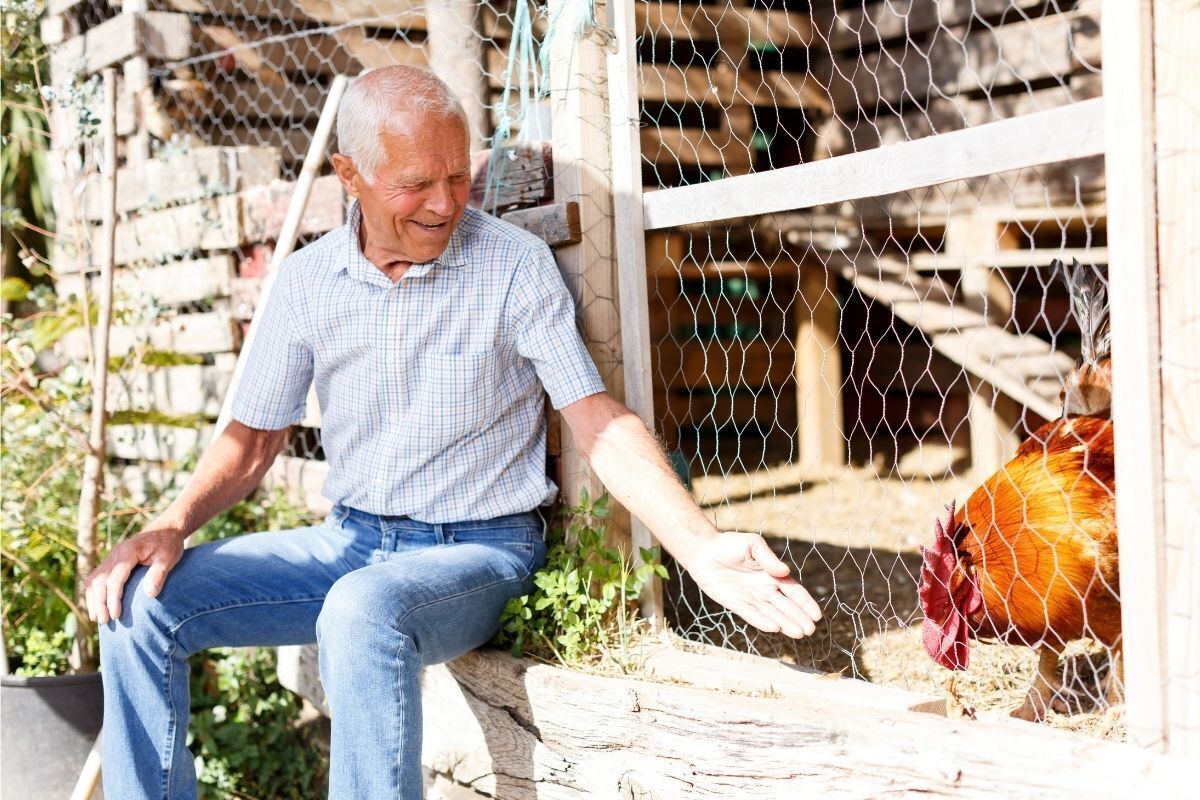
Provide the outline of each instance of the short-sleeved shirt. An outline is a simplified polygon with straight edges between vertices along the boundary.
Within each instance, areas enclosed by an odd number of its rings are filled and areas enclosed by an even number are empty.
[[[362,255],[358,237],[362,214],[355,203],[346,224],[289,257],[281,267],[262,314],[233,405],[233,417],[248,427],[274,431],[302,421],[309,384],[314,382],[322,414],[322,444],[330,469],[322,493],[331,501],[374,514],[405,515],[432,523],[486,519],[526,511],[552,501],[558,488],[546,477],[544,391],[557,409],[605,389],[578,332],[574,304],[548,247],[537,237],[480,211],[467,209],[441,257],[411,267],[396,284]]]

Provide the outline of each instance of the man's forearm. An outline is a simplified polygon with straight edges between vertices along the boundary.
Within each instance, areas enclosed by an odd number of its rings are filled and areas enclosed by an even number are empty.
[[[212,518],[228,509],[251,493],[258,485],[280,450],[287,431],[260,431],[248,428],[235,421],[206,449],[191,477],[178,497],[156,521],[156,526],[176,528],[185,539]]]
[[[590,464],[614,498],[645,524],[670,553],[686,569],[690,554],[702,543],[719,533],[714,525],[706,518],[667,461],[658,443],[638,417],[614,402],[611,421],[585,450]]]

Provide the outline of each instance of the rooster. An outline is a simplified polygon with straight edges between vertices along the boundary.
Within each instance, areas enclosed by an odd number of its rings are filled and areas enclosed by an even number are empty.
[[[959,509],[951,502],[946,520],[935,522],[933,546],[920,548],[923,561],[918,595],[924,613],[923,644],[934,661],[951,670],[967,669],[971,638],[980,636],[1039,649],[1038,673],[1024,703],[1011,714],[1025,720],[1043,720],[1048,709],[1067,711],[1056,663],[1068,642],[1088,637],[1106,646],[1114,657],[1105,688],[1110,706],[1115,700],[1120,678],[1121,611],[1119,597],[1111,386],[1110,340],[1105,286],[1099,275],[1075,262],[1070,270],[1055,262],[1069,289],[1072,310],[1082,331],[1082,357],[1063,385],[1063,417],[1041,427],[1020,445],[1014,458],[977,488]]]

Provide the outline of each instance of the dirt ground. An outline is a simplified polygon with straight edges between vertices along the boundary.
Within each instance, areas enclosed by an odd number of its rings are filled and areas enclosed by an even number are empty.
[[[759,633],[726,612],[714,613],[712,602],[704,601],[695,585],[673,572],[667,588],[668,612],[685,636],[814,668],[936,696],[946,696],[951,673],[934,663],[923,650],[920,637],[921,615],[916,590],[920,566],[919,545],[930,542],[934,520],[952,498],[962,501],[978,484],[968,476],[930,476],[918,467],[905,472],[896,467],[883,476],[870,468],[849,469],[817,480],[805,480],[793,465],[783,465],[743,475],[706,477],[693,481],[693,493],[722,529],[762,532],[782,559],[798,566],[799,578],[825,611],[815,635],[800,641]],[[1028,648],[981,642],[972,644],[970,669],[953,677],[954,704],[981,714],[1003,714],[1022,703],[1036,667],[1036,653]],[[1098,682],[1110,668],[1105,652],[1090,652],[1084,643],[1070,651],[1059,664],[1077,697],[1071,714],[1050,713],[1047,724],[1119,741],[1125,736],[1119,708],[1107,714]]]

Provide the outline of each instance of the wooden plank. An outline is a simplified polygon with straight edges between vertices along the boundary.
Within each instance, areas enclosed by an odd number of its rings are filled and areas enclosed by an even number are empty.
[[[727,131],[701,129],[697,128],[645,127],[640,130],[641,151],[647,160],[654,163],[722,167],[727,175],[740,175],[748,172],[753,164],[747,141],[739,141]]]
[[[137,347],[147,347],[157,350],[188,354],[208,354],[234,351],[238,342],[230,315],[227,310],[176,315],[145,325],[114,325],[110,337],[110,355],[117,356],[125,354]],[[69,359],[85,360],[90,348],[85,331],[75,330],[65,336],[60,343],[61,352]]]
[[[187,15],[161,12],[141,12],[120,14],[61,44],[52,51],[51,59],[62,72],[90,74],[135,56],[167,60],[182,59],[189,55],[191,48],[191,21]]]
[[[265,186],[257,186],[235,195],[223,195],[134,217],[117,224],[116,259],[118,264],[127,264],[164,261],[201,250],[229,250],[246,243],[267,241],[278,236],[294,186],[294,182],[277,181]],[[343,194],[336,176],[317,178],[300,227],[301,234],[325,233],[344,223]]]
[[[429,63],[432,71],[448,84],[462,105],[468,122],[471,150],[479,150],[488,134],[488,82],[481,65],[486,64],[485,43],[479,29],[476,0],[443,0],[427,4],[425,12],[427,18]]]
[[[816,158],[822,158],[856,152],[977,126],[1003,119],[1017,118],[1046,109],[1100,96],[1102,85],[1099,74],[1086,73],[1064,79],[1063,84],[1034,91],[980,98],[970,96],[938,97],[931,99],[924,109],[897,114],[891,108],[881,108],[877,114],[834,116],[819,125],[820,138],[817,145]]]
[[[145,370],[125,371],[110,378],[108,394],[109,405],[111,410],[151,410],[174,416],[201,415],[215,419],[220,411],[221,404],[229,385],[233,370],[235,356],[231,353],[220,354],[217,365],[183,365]]]
[[[169,263],[157,266],[133,269],[119,269],[114,272],[114,289],[118,298],[133,299],[151,299],[163,305],[172,306],[230,296],[235,267],[232,255],[217,255],[206,258]],[[60,297],[82,296],[83,275],[79,273],[61,274],[55,288]]]
[[[779,47],[800,48],[819,43],[808,15],[796,10],[781,8],[762,8],[740,4],[723,7],[684,4],[675,2],[651,2],[636,4],[636,25],[640,36],[648,38],[667,38],[688,42],[693,41],[727,43],[733,41],[760,43],[770,43]]]
[[[925,46],[905,46],[849,56],[844,63],[818,62],[812,68],[816,81],[827,89],[835,107],[841,114],[860,107],[871,108],[881,101],[894,105],[902,101],[922,107],[931,99],[1018,83],[1029,84],[1046,79],[1066,76],[1079,69],[1097,69],[1100,64],[1100,39],[1097,21],[1098,0],[1083,0],[1076,10],[1016,24],[995,27],[981,26],[973,32],[945,33]]]
[[[759,339],[748,341],[700,341],[692,339],[672,346],[664,344],[659,347],[659,370],[671,380],[671,387],[698,388],[742,387],[756,389],[766,386],[781,387],[792,378],[795,360],[795,352],[791,343],[784,341],[769,343]]]
[[[328,33],[296,38],[280,39],[275,34],[289,32],[235,18],[224,24],[197,24],[196,31],[198,46],[214,53],[228,53],[242,70],[257,77],[269,86],[283,86],[291,74],[320,75],[355,75],[367,69],[394,64],[427,65],[428,58],[424,46],[401,38],[374,37],[358,28],[346,28]]]
[[[926,227],[942,227],[947,218],[964,213],[988,213],[1002,204],[1004,209],[995,211],[997,221],[1052,219],[1056,216],[1078,228],[1077,222],[1104,214],[1103,205],[1106,193],[1103,156],[1093,156],[996,174],[983,175],[973,178],[856,200],[850,205],[857,220],[865,229],[880,228],[884,229]],[[1072,212],[1069,203],[1079,203]]]
[[[1058,395],[1063,379],[1074,365],[1074,360],[1036,338],[1012,334],[990,323],[985,316],[965,306],[949,302],[947,289],[936,282],[914,276],[903,277],[903,263],[897,273],[850,267],[843,268],[843,275],[866,295],[887,304],[896,316],[924,333],[938,352],[1046,419],[1057,418],[1062,413]]]
[[[765,431],[773,427],[791,434],[796,430],[797,415],[793,392],[784,387],[767,387],[756,392],[716,393],[703,391],[685,392],[674,390],[656,392],[656,407],[660,416],[669,416],[672,425],[711,428],[731,425],[741,428],[755,426]]]
[[[550,91],[553,140],[555,197],[560,201],[578,202],[581,228],[587,240],[579,245],[559,248],[554,255],[578,308],[584,340],[610,395],[621,400],[625,394],[620,349],[611,346],[621,337],[616,272],[612,267],[615,250],[612,226],[612,195],[606,64],[607,52],[596,36],[557,35],[550,42],[548,83]],[[576,504],[584,488],[595,498],[604,490],[576,443],[566,438],[562,451],[563,501]],[[547,13],[567,30],[582,30],[584,6],[569,0],[552,0]],[[618,509],[618,518],[610,534],[628,540],[630,519],[624,509]]]
[[[795,328],[795,392],[799,422],[798,438],[803,467],[820,473],[845,466],[847,457],[847,446],[843,428],[843,406],[842,389],[844,381],[839,337],[840,321],[838,303],[835,296],[836,276],[816,259],[800,268],[798,295],[793,305]]]
[[[1105,247],[1071,248],[1065,247],[1060,249],[1043,248],[995,249],[989,252],[971,254],[936,252],[921,252],[908,255],[908,262],[915,270],[957,270],[968,264],[979,264],[997,268],[1017,268],[1026,267],[1049,268],[1054,260],[1062,260],[1069,265],[1074,258],[1086,265],[1109,265],[1109,250]]]
[[[843,51],[893,39],[906,38],[919,41],[925,38],[921,35],[938,28],[957,28],[968,22],[974,27],[982,25],[983,21],[997,18],[1017,25],[1046,11],[1045,0],[928,0],[889,0],[889,2],[842,9],[830,18],[821,13],[813,23],[832,51]]]
[[[492,213],[496,210],[502,211],[514,206],[536,205],[552,197],[553,189],[550,183],[547,165],[552,159],[550,142],[512,145],[472,153],[472,185],[468,200],[469,204]]]
[[[1200,224],[1194,199],[1195,187],[1200,184],[1200,146],[1195,135],[1200,128],[1200,92],[1197,88],[1195,42],[1200,41],[1200,13],[1197,9],[1160,1],[1153,4],[1154,26],[1155,133],[1158,230],[1158,295],[1162,356],[1163,482],[1166,562],[1166,609],[1168,744],[1170,753],[1200,759],[1200,544],[1194,517],[1200,492],[1200,465],[1197,461],[1200,438],[1200,271],[1194,261],[1200,250]]]
[[[254,187],[241,194],[241,231],[240,236],[242,243],[273,241],[279,236],[295,186],[295,181],[276,181],[268,185]],[[345,223],[346,196],[336,175],[327,175],[315,179],[299,228],[300,235],[321,234],[339,227]]]
[[[640,67],[640,96],[643,101],[668,103],[676,106],[689,103],[716,104],[726,111],[736,104],[746,104],[774,108],[798,109],[806,108],[828,112],[832,110],[827,93],[816,81],[803,74],[768,71],[739,71],[727,65],[713,67],[684,65],[672,63],[656,64],[642,63]]]
[[[655,428],[654,395],[649,323],[645,233],[642,224],[642,162],[637,120],[640,116],[637,83],[637,12],[641,5],[631,0],[618,0],[609,6],[616,45],[607,56],[608,98],[609,111],[614,224],[613,229],[617,273],[623,378],[625,391],[624,402],[652,432]],[[639,601],[640,612],[654,630],[663,630],[665,618],[662,581],[652,573]],[[640,519],[631,517],[630,541],[635,567],[644,565],[642,553],[658,544],[656,537]]]
[[[1121,265],[1108,276],[1112,340],[1114,448],[1120,456],[1115,461],[1118,493],[1117,521],[1122,589],[1122,644],[1128,741],[1153,750],[1166,749],[1169,722],[1165,590],[1165,523],[1163,513],[1163,437],[1156,200],[1156,158],[1154,136],[1153,29],[1150,3],[1105,0],[1103,33],[1108,67],[1104,74],[1108,132],[1107,166],[1109,227],[1107,244],[1114,264]]]
[[[119,223],[116,234],[115,257],[118,264],[164,260],[176,255],[201,250],[215,250],[232,249],[241,242],[240,203],[237,195],[225,195],[186,205],[149,213]]]
[[[198,147],[163,158],[153,158],[136,167],[122,167],[118,172],[118,211],[123,214],[148,211],[157,207],[186,203],[221,194],[232,194],[252,186],[270,183],[279,177],[278,153],[271,148],[244,146],[234,148]],[[89,220],[99,219],[100,201],[97,181],[92,179],[85,193],[86,212]]]
[[[510,211],[500,216],[502,220],[521,228],[543,239],[550,247],[560,247],[581,242],[583,238],[582,232],[580,206],[578,202],[570,201],[532,208]]]
[[[111,425],[107,431],[107,447],[110,455],[120,459],[160,462],[169,465],[176,465],[198,454],[211,435],[211,426],[205,426],[199,429],[191,428],[145,425]]]
[[[1081,739],[1077,734],[1007,721],[952,719],[896,708],[891,691],[846,680],[797,677],[767,691],[732,692],[626,678],[609,678],[519,661],[495,650],[471,652],[446,666],[430,667],[423,678],[424,764],[449,782],[484,796],[514,800],[591,797],[597,786],[612,787],[614,797],[694,799],[729,796],[754,800],[825,796],[874,797],[891,794],[994,798],[999,786],[1009,795],[1045,800],[1086,796],[1102,799],[1173,793],[1194,771],[1188,762],[1108,742]],[[1055,769],[1021,769],[1022,765],[1052,763]],[[937,752],[936,763],[917,757],[917,753]],[[703,677],[710,671],[696,666],[690,672]]]
[[[152,0],[151,6],[177,11],[230,18],[254,18],[266,20],[288,19],[295,22],[325,25],[356,24],[374,28],[404,28],[423,29],[425,21],[423,11],[426,4],[423,0],[390,0],[386,4],[373,0]],[[119,7],[123,3],[119,0],[111,4]]]
[[[860,153],[703,184],[662,190],[645,195],[645,228],[653,229],[788,210],[887,194],[947,182],[1099,154],[1104,144],[1103,128],[1104,98],[1098,98],[1030,115]]]

